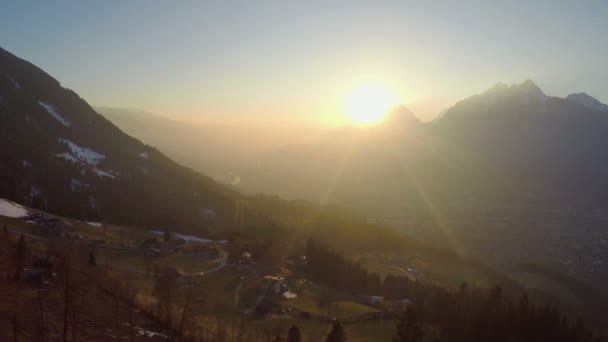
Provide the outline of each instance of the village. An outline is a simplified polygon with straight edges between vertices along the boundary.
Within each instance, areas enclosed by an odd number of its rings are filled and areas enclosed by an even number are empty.
[[[156,231],[147,231],[127,236],[121,235],[116,227],[95,222],[83,222],[59,218],[41,213],[30,213],[23,221],[27,229],[18,232],[5,224],[4,228],[13,233],[20,233],[30,239],[52,241],[73,241],[91,248],[89,262],[115,270],[152,278],[159,276],[158,271],[143,265],[172,259],[168,274],[175,287],[183,291],[202,283],[214,283],[217,277],[230,276],[233,280],[230,285],[222,289],[222,298],[231,298],[229,304],[227,299],[221,304],[237,315],[243,315],[258,320],[286,318],[307,321],[324,321],[359,322],[394,319],[394,313],[409,303],[409,299],[387,300],[382,296],[343,294],[316,284],[305,277],[308,262],[306,254],[290,258],[282,265],[258,262],[252,251],[235,248],[227,240],[211,240],[189,235]],[[22,280],[37,288],[47,286],[54,278],[53,265],[41,258],[21,274]],[[127,262],[123,256],[130,256]]]

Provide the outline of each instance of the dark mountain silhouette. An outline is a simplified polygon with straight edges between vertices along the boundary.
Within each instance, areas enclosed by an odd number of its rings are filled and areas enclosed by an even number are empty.
[[[105,220],[116,223],[153,226],[171,225],[185,231],[195,231],[212,226],[218,222],[230,220],[234,212],[233,198],[239,195],[229,189],[219,185],[209,178],[177,164],[155,149],[129,136],[95,111],[73,91],[62,87],[59,82],[34,65],[0,49],[0,196],[62,215],[90,220]],[[215,219],[209,220],[210,209],[215,213]]]
[[[593,97],[590,96],[584,92],[580,93],[574,93],[567,96],[566,98],[584,105],[589,108],[593,110],[604,112],[608,112],[608,105],[602,103]]]
[[[522,84],[509,87],[499,85],[484,93],[464,100],[453,106],[431,130],[431,134],[451,144],[474,158],[477,168],[487,170],[496,176],[483,185],[502,184],[514,191],[537,192],[538,196],[575,200],[587,200],[597,196],[604,197],[606,193],[606,182],[603,177],[608,167],[602,152],[608,145],[608,116],[574,100],[547,96],[529,80]]]
[[[330,130],[306,143],[286,145],[271,152],[255,153],[256,167],[232,164],[229,169],[239,176],[238,189],[251,192],[268,192],[291,198],[300,198],[349,206],[371,215],[392,214],[401,210],[394,203],[409,203],[414,206],[426,206],[429,199],[438,205],[471,199],[493,203],[497,201],[521,202],[523,198],[585,205],[606,199],[608,190],[604,175],[608,170],[608,163],[602,155],[608,144],[608,113],[604,112],[605,105],[583,92],[563,98],[547,95],[531,79],[519,84],[508,85],[499,83],[484,92],[465,99],[442,112],[441,116],[428,123],[421,123],[406,107],[397,107],[379,124],[368,127],[344,127]],[[201,153],[206,164],[183,161],[201,170],[216,170],[214,160]],[[177,158],[177,153],[166,151]]]
[[[604,176],[608,170],[608,161],[602,156],[608,145],[608,114],[597,110],[599,102],[570,97],[565,99],[546,95],[533,81],[527,80],[521,84],[507,85],[500,83],[480,94],[464,99],[445,111],[441,117],[427,124],[419,123],[407,109],[401,108],[379,125],[367,128],[342,129],[326,134],[326,138],[313,144],[289,146],[279,150],[262,160],[263,167],[243,176],[242,188],[252,191],[271,191],[287,197],[301,197],[352,206],[373,215],[389,212],[392,203],[409,203],[422,206],[430,200],[436,203],[460,201],[466,198],[487,199],[493,201],[517,201],[523,197],[583,204],[605,199],[608,194],[607,182]]]

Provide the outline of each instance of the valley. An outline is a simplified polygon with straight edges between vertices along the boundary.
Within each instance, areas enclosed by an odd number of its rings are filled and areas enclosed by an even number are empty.
[[[604,3],[479,3],[375,2],[321,3],[272,1],[215,3],[205,2],[82,2],[25,3],[10,1],[0,3],[0,280],[0,341],[361,342],[603,342],[608,340],[608,158],[608,108],[605,82]]]

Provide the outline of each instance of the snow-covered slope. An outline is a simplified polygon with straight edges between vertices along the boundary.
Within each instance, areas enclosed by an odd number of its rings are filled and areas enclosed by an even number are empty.
[[[157,226],[161,215],[167,221],[189,222],[182,232],[193,233],[208,222],[200,213],[203,208],[213,208],[226,219],[234,211],[232,197],[238,195],[233,190],[219,185],[209,178],[179,165],[155,149],[126,134],[99,114],[74,91],[63,87],[59,82],[42,70],[0,48],[0,190],[0,196],[35,209],[43,209],[53,214],[88,221],[103,221],[132,225]]]
[[[106,156],[91,149],[81,147],[74,143],[66,139],[58,139],[62,142],[67,144],[71,151],[71,155],[72,155],[77,159],[82,161],[92,166],[97,166],[101,160],[105,160]]]
[[[71,122],[63,117],[56,109],[53,105],[46,103],[42,101],[38,101],[39,104],[54,118],[58,121],[62,123],[66,127],[71,125]]]
[[[23,207],[13,202],[9,201],[5,199],[0,199],[0,216],[3,216],[15,218],[19,218],[24,217],[28,215],[28,211]]]

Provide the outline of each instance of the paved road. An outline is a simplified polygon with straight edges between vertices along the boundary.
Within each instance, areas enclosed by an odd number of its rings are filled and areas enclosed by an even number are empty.
[[[195,272],[190,274],[191,276],[194,275],[199,275],[201,276],[205,274],[215,272],[220,270],[224,268],[228,263],[227,264],[228,254],[226,253],[224,253],[219,262],[219,265],[211,269],[201,272]]]

